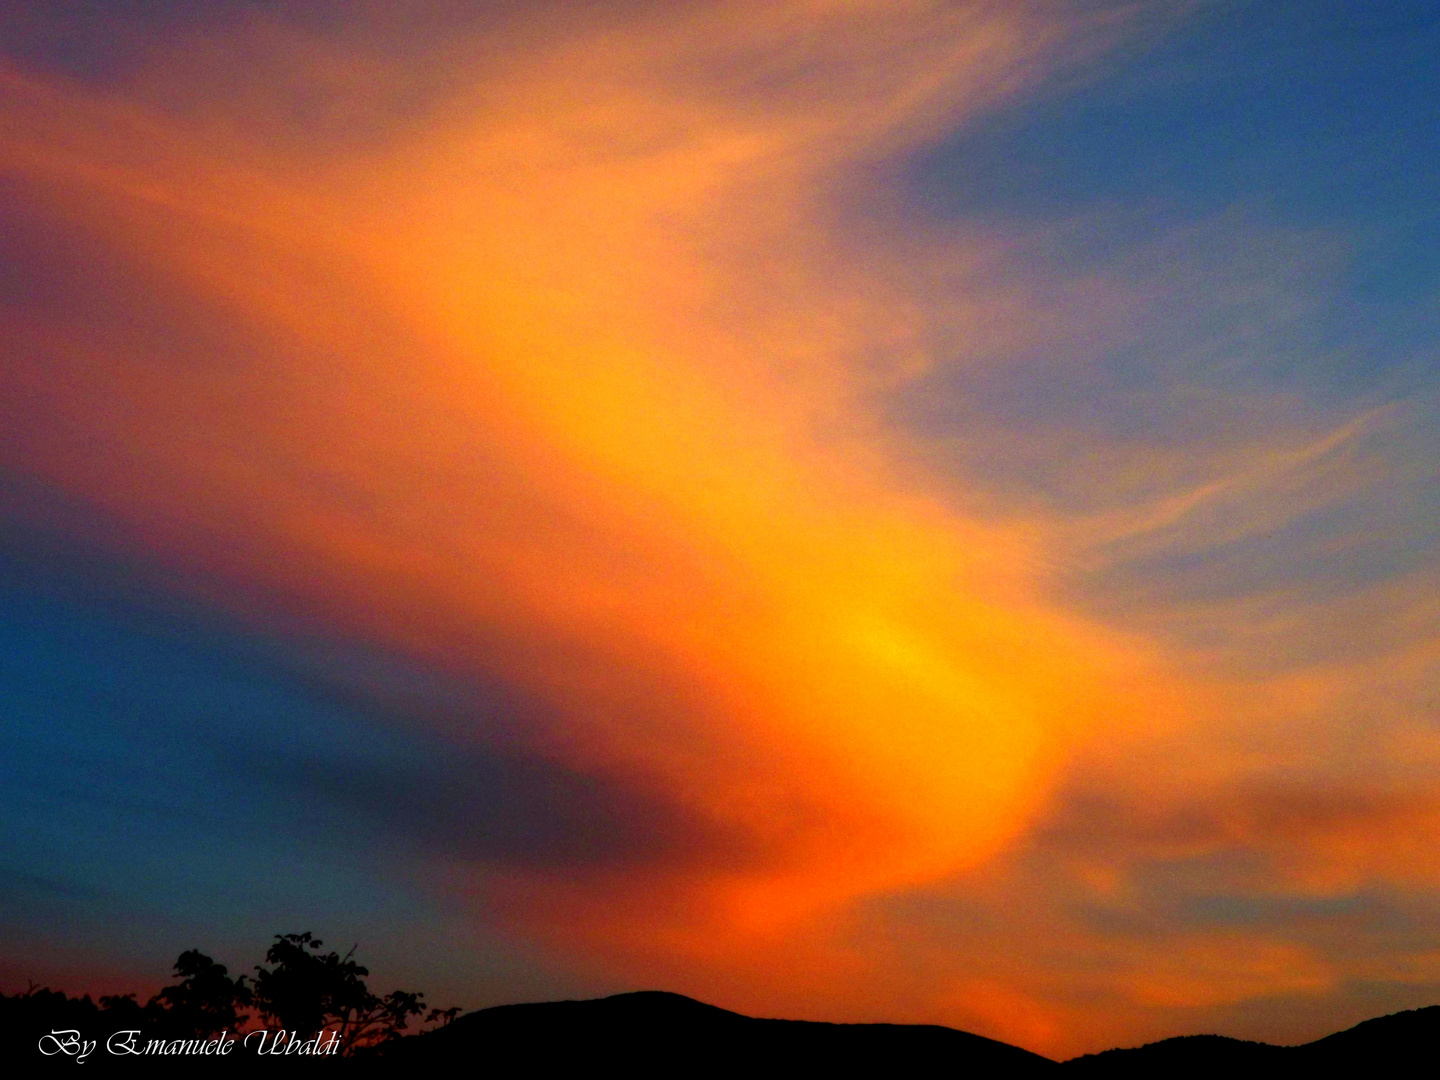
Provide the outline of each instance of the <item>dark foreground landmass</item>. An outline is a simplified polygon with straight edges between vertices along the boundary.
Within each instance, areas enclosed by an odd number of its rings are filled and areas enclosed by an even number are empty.
[[[1418,1066],[1431,1073],[1440,1036],[1440,1006],[1392,1014],[1299,1047],[1283,1047],[1210,1035],[1175,1038],[1132,1049],[1116,1049],[1059,1063],[1008,1044],[940,1026],[825,1023],[751,1018],[666,992],[641,992],[594,1000],[502,1006],[471,1013],[436,1031],[400,1040],[385,1049],[384,1057],[398,1065],[450,1068],[488,1059],[531,1062],[539,1070],[617,1070],[650,1075],[868,1073],[879,1076],[933,1076],[1018,1077],[1038,1075],[1135,1076],[1173,1077],[1193,1074],[1284,1077],[1338,1069],[1397,1076]]]
[[[532,1063],[541,1073],[596,1070],[678,1076],[719,1073],[804,1076],[841,1069],[897,1076],[922,1067],[928,1073],[937,1065],[979,1076],[1024,1076],[1056,1067],[1052,1061],[1017,1047],[946,1027],[884,1024],[844,1024],[751,1018],[671,993],[648,991],[593,1000],[500,1006],[462,1016],[443,1029],[393,1043],[383,1055],[397,1064],[446,1067],[488,1058]]]
[[[131,1072],[184,1070],[187,1074],[296,1068],[384,1073],[401,1077],[458,1075],[803,1076],[835,1075],[1001,1077],[1065,1074],[1106,1077],[1262,1076],[1284,1077],[1339,1072],[1375,1076],[1431,1074],[1440,1031],[1440,1006],[1388,1015],[1302,1046],[1284,1047],[1211,1035],[1184,1036],[1129,1049],[1114,1049],[1060,1063],[1008,1044],[937,1025],[847,1024],[751,1018],[672,993],[647,991],[591,1000],[498,1006],[461,1016],[442,1028],[394,1040],[350,1059],[300,1060],[236,1053],[227,1058],[146,1059],[106,1057],[101,1030],[99,1048],[84,1064],[91,1072],[123,1065]],[[76,1067],[64,1054],[41,1059],[33,1048],[38,1038],[55,1026],[84,1026],[88,1014],[75,1011],[81,1002],[58,995],[0,998],[0,1027],[15,1058]]]

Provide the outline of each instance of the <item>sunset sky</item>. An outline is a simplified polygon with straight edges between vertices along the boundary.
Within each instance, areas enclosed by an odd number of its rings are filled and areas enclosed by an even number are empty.
[[[1291,1043],[1440,997],[1440,11],[1431,0],[428,0],[11,0],[0,21],[0,989],[153,990],[190,946],[244,969],[284,930],[358,948],[375,979],[467,1007],[659,987],[758,1016],[949,1024],[1058,1057],[1198,1030]]]

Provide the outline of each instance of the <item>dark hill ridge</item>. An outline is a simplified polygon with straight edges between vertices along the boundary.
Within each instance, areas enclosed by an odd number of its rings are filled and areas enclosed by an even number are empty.
[[[1005,1043],[948,1028],[930,1025],[848,1024],[751,1018],[673,993],[646,991],[590,1000],[499,1006],[465,1015],[444,1029],[400,1040],[388,1048],[384,1058],[398,1065],[431,1068],[523,1061],[528,1069],[576,1068],[582,1075],[600,1070],[676,1076],[750,1072],[765,1076],[800,1068],[806,1074],[822,1069],[877,1071],[881,1075],[946,1075],[996,1077],[1067,1074],[1102,1076],[1173,1076],[1224,1068],[1236,1076],[1289,1074],[1292,1070],[1337,1068],[1394,1071],[1433,1060],[1440,1037],[1440,1006],[1383,1016],[1303,1046],[1284,1047],[1211,1035],[1174,1038],[1136,1048],[1111,1050],[1059,1063]]]
[[[1180,1068],[1230,1069],[1246,1076],[1253,1070],[1280,1068],[1285,1076],[1296,1070],[1318,1071],[1340,1069],[1391,1075],[1435,1073],[1436,1046],[1440,1043],[1440,1005],[1374,1018],[1340,1032],[1293,1048],[1210,1035],[1177,1037],[1131,1049],[1117,1049],[1070,1060],[1063,1065],[1079,1074],[1096,1076],[1159,1075]]]
[[[892,1071],[909,1063],[947,1062],[951,1070],[961,1063],[978,1075],[1026,1076],[1055,1069],[1053,1061],[1008,1044],[941,1026],[878,1024],[849,1024],[752,1018],[668,992],[644,991],[591,1000],[500,1006],[467,1014],[441,1030],[399,1041],[385,1056],[399,1063],[430,1066],[445,1063],[521,1060],[543,1073],[556,1068],[622,1070],[681,1076],[732,1070],[770,1073],[774,1069],[854,1068]]]

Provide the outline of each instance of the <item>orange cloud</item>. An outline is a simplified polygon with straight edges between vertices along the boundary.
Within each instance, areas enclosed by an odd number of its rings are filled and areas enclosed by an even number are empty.
[[[545,752],[662,789],[750,841],[734,866],[685,869],[678,918],[692,947],[723,952],[724,933],[767,931],[856,896],[940,878],[991,855],[1033,816],[1066,742],[1095,719],[1096,685],[1126,679],[1117,646],[1041,602],[1025,529],[961,519],[921,492],[898,490],[850,363],[882,298],[860,273],[826,284],[824,234],[803,223],[820,178],[941,100],[949,111],[979,108],[1023,82],[1063,33],[1029,14],[771,6],[755,21],[729,22],[717,10],[630,28],[546,52],[440,110],[424,130],[337,161],[275,164],[217,124],[192,130],[125,104],[87,102],[62,89],[10,75],[11,171],[56,185],[46,197],[168,282],[158,287],[257,337],[241,371],[165,368],[97,342],[57,341],[67,360],[29,373],[47,408],[125,457],[46,450],[43,468],[199,560],[218,530],[262,588],[296,591],[338,626],[462,670],[478,665],[534,692],[561,716]],[[726,90],[758,45],[789,41],[799,70],[777,69],[778,94]],[[731,301],[740,268],[759,265],[789,234],[803,250],[774,262],[775,296]],[[807,76],[804,65],[833,56],[864,63],[865,85]],[[619,917],[652,936],[656,914],[639,898]],[[692,86],[680,78],[693,62],[717,68]]]

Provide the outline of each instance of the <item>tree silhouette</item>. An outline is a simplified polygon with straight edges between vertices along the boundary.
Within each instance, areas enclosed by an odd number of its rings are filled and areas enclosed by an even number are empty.
[[[182,980],[176,985],[164,988],[151,1000],[151,1005],[161,1004],[166,1011],[167,1027],[182,1035],[202,1038],[237,1029],[248,1019],[237,1011],[251,1004],[252,996],[244,975],[229,979],[226,967],[194,949],[181,953],[174,966],[176,975]]]
[[[354,948],[342,957],[336,952],[321,953],[322,941],[309,933],[277,935],[265,957],[271,968],[257,966],[252,1001],[263,1015],[300,1038],[309,1038],[320,1032],[333,1032],[339,1040],[339,1052],[342,1056],[395,1039],[411,1019],[425,1014],[422,993],[397,990],[381,998],[370,991],[364,980],[370,971],[353,960]],[[426,1022],[452,1019],[457,1010],[431,1010]]]
[[[142,1005],[133,993],[103,996],[96,1003],[88,995],[78,998],[32,984],[24,994],[0,995],[0,1030],[44,1033],[54,1030],[139,1031],[141,1040],[209,1040],[223,1033],[242,1034],[251,1023],[243,1010],[254,1007],[271,1028],[281,1027],[302,1041],[333,1032],[340,1057],[392,1043],[417,1017],[424,1017],[420,1027],[449,1024],[460,1008],[425,1010],[422,993],[398,990],[382,997],[371,992],[364,981],[370,971],[353,960],[354,948],[343,957],[334,952],[322,952],[322,942],[309,933],[277,935],[264,958],[269,966],[257,966],[253,985],[244,974],[231,978],[226,967],[194,948],[181,953],[174,965],[175,983],[161,990]]]

